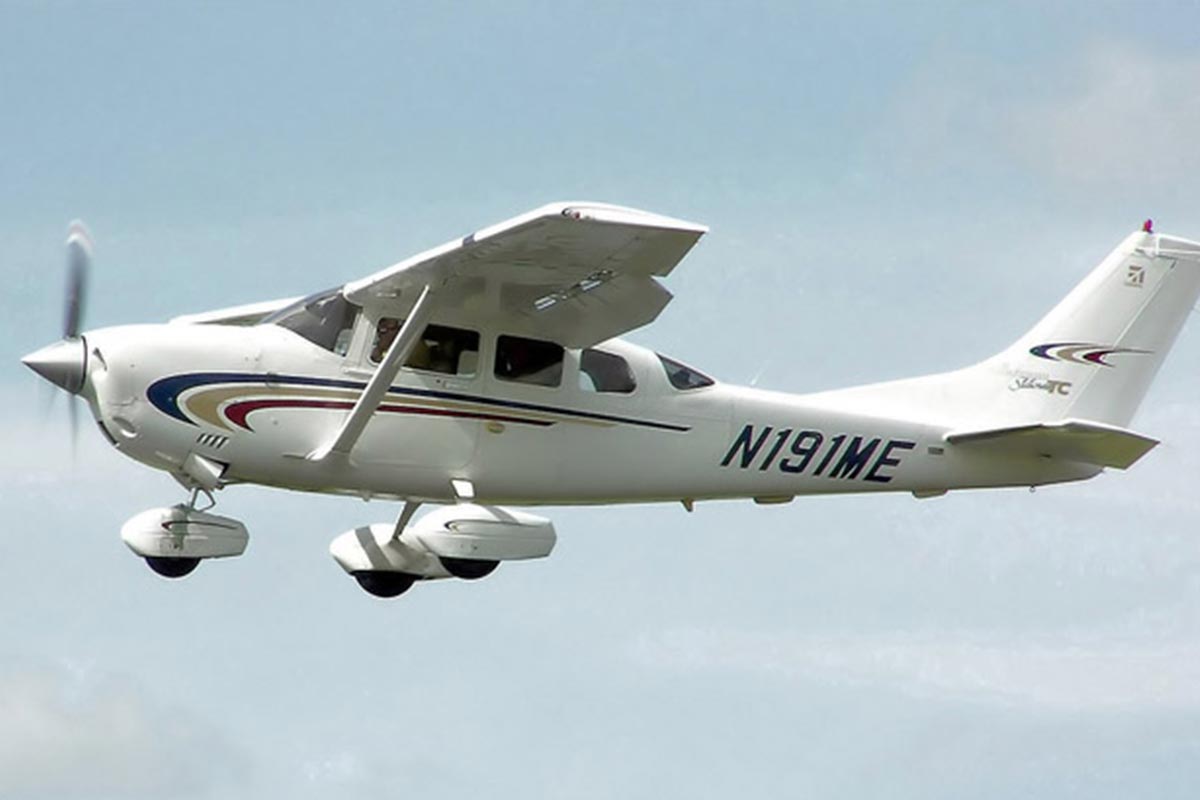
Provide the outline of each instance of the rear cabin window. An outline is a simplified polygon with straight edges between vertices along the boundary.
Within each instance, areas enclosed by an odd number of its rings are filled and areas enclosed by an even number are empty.
[[[409,368],[452,375],[471,376],[477,372],[480,336],[477,332],[449,326],[430,324],[425,329],[406,359],[404,366]],[[379,363],[385,356],[403,325],[403,320],[392,318],[382,318],[377,322],[374,340],[369,356],[372,362]]]
[[[564,349],[554,342],[503,335],[498,337],[494,368],[496,378],[509,381],[557,388],[561,384]]]
[[[713,379],[694,369],[674,360],[658,354],[660,360],[666,372],[669,381],[674,388],[686,391],[713,385]]]
[[[580,354],[579,387],[586,392],[628,394],[636,390],[636,381],[632,371],[624,358],[601,350],[585,349]]]
[[[291,331],[320,347],[342,356],[346,355],[352,338],[354,323],[360,308],[345,299],[340,290],[333,290],[308,297],[265,318],[262,324],[275,324]]]

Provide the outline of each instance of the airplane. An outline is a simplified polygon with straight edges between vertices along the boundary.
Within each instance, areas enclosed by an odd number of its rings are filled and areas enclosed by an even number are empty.
[[[1159,442],[1127,427],[1200,293],[1200,243],[1154,232],[1150,220],[1120,243],[1077,287],[1014,344],[980,363],[953,371],[799,396],[722,383],[694,367],[618,338],[654,320],[673,297],[661,283],[708,230],[699,224],[605,203],[553,203],[431,249],[358,280],[316,294],[183,316],[161,324],[119,326],[81,332],[82,300],[94,249],[84,227],[73,224],[67,240],[69,275],[63,339],[22,359],[43,378],[86,401],[105,439],[122,454],[176,478],[189,499],[135,515],[121,529],[122,540],[160,576],[183,578],[203,560],[241,555],[249,538],[243,522],[211,512],[214,492],[240,483],[401,502],[395,521],[353,528],[332,540],[331,555],[369,594],[396,597],[420,580],[483,578],[503,562],[546,557],[557,542],[553,522],[523,509],[530,506],[679,502],[690,512],[699,501],[739,498],[778,504],[802,495],[905,491],[921,499],[960,489],[1043,485],[1085,480],[1108,468],[1127,469]],[[416,518],[425,503],[439,507]]]

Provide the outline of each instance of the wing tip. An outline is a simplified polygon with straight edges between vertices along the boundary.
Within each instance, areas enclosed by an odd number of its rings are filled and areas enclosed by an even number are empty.
[[[575,219],[603,222],[622,223],[690,232],[702,235],[708,232],[709,228],[705,225],[636,208],[595,201],[560,201],[546,204],[532,213],[539,217],[550,217],[563,216]]]

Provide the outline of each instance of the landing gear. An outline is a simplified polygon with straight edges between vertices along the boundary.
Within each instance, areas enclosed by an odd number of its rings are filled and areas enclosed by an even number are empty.
[[[461,579],[476,580],[485,577],[490,574],[497,568],[499,561],[493,560],[462,558],[440,556],[439,559],[443,567],[453,576]]]
[[[376,597],[387,598],[397,597],[407,591],[415,581],[417,577],[406,573],[375,570],[364,570],[351,573],[363,589]]]
[[[214,504],[210,491],[200,488],[192,490],[189,501],[174,506],[151,509],[136,515],[125,523],[121,532],[122,539],[133,552],[142,557],[155,573],[168,579],[179,579],[192,573],[203,559],[240,556],[248,543],[248,532],[239,520],[208,513]],[[201,495],[207,500],[207,506],[196,508]]]
[[[156,556],[146,555],[145,560],[150,569],[160,576],[170,579],[180,579],[192,573],[198,566],[201,559],[197,557],[179,556]],[[211,492],[197,487],[192,489],[186,508],[189,512],[206,511],[216,505]],[[209,503],[202,509],[198,509],[197,504],[202,491]],[[169,529],[170,525],[165,526]]]
[[[191,573],[199,564],[200,558],[176,557],[166,557],[146,556],[145,561],[152,570],[161,576],[172,579],[176,579],[184,577]]]
[[[387,599],[400,596],[410,589],[419,576],[403,572],[365,569],[351,571],[350,573],[364,590],[374,596]],[[406,501],[392,532],[392,541],[398,540],[420,506],[420,501]]]
[[[344,532],[330,543],[330,553],[339,566],[368,592],[378,597],[395,597],[407,591],[414,582],[453,578],[474,581],[492,574],[500,562],[526,560],[548,556],[557,537],[549,520],[511,509],[461,502],[432,511],[413,522],[418,501],[409,500],[395,523],[375,523]]]

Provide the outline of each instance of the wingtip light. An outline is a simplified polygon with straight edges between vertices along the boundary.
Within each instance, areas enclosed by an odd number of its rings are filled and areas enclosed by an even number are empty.
[[[76,244],[86,251],[89,256],[92,254],[94,248],[92,238],[85,224],[80,220],[76,219],[71,221],[68,227],[67,245]]]

